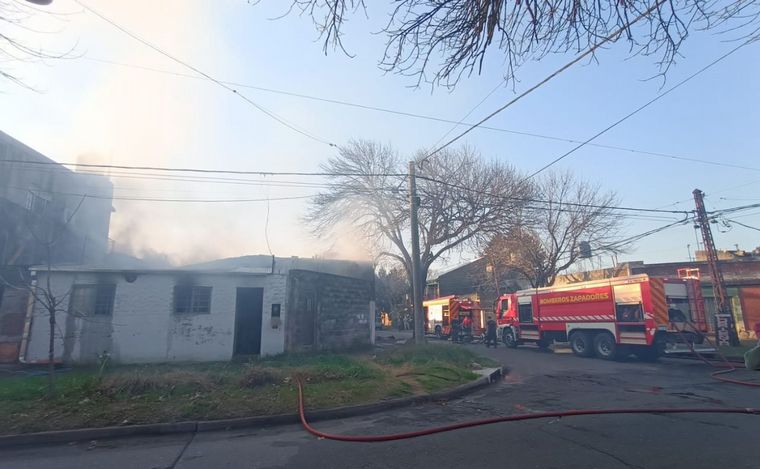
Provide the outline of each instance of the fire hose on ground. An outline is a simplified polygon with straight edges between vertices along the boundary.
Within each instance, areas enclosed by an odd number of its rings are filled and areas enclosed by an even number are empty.
[[[414,438],[468,428],[506,422],[522,421],[551,418],[598,415],[633,414],[678,414],[689,413],[712,414],[733,414],[760,415],[760,408],[722,408],[718,407],[692,408],[631,408],[591,409],[556,411],[540,412],[525,414],[516,414],[466,421],[448,425],[433,427],[415,431],[378,435],[348,435],[334,434],[321,431],[315,428],[307,421],[305,413],[303,384],[300,378],[297,378],[299,415],[302,424],[306,431],[315,436],[321,438],[347,442],[381,442],[401,440]]]
[[[588,409],[540,412],[524,414],[517,414],[498,416],[489,418],[472,420],[414,431],[377,435],[346,435],[327,433],[314,428],[308,421],[305,414],[304,395],[304,387],[301,378],[295,378],[298,390],[298,407],[300,420],[305,430],[316,437],[333,440],[348,442],[383,442],[409,439],[463,429],[506,422],[524,421],[551,418],[556,418],[597,415],[646,414],[664,415],[669,414],[731,414],[760,415],[760,408],[724,408],[720,407],[670,408],[632,408]],[[729,373],[734,372],[738,369],[730,362],[715,348],[717,353],[723,360],[725,364],[716,364],[703,357],[683,335],[683,330],[676,329],[694,354],[705,363],[713,367],[723,368],[711,373],[711,377],[717,380],[734,384],[753,387],[760,387],[760,383],[744,381],[720,376]],[[701,335],[695,328],[696,334]]]
[[[721,376],[726,374],[735,372],[739,369],[724,356],[719,350],[716,344],[713,344],[711,340],[705,335],[699,331],[693,323],[687,321],[680,330],[673,322],[674,328],[679,335],[682,341],[686,343],[692,353],[700,360],[706,364],[714,368],[722,368],[711,373],[710,376],[714,379],[724,382],[751,387],[760,387],[760,383],[740,380]],[[696,350],[691,340],[684,336],[684,332],[687,324],[692,327],[693,333],[707,341],[709,345],[715,349],[715,353],[722,359],[723,363],[715,363],[710,361]]]

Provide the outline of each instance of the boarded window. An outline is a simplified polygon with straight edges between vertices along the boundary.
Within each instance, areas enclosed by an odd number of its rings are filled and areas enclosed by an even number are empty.
[[[79,316],[108,315],[113,315],[113,309],[116,285],[112,284],[98,284],[96,285],[76,285],[72,288],[69,305],[69,313]]]
[[[197,313],[209,313],[210,309],[211,293],[212,287],[204,286],[176,285],[174,288],[174,312],[178,314]]]

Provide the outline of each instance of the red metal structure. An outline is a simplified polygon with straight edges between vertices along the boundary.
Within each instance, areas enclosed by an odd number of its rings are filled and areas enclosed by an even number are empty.
[[[574,353],[581,356],[595,355],[604,359],[612,359],[624,353],[633,353],[642,358],[653,359],[670,343],[679,342],[683,336],[690,341],[701,342],[701,333],[708,331],[700,286],[698,279],[664,278],[652,278],[644,274],[553,287],[525,290],[503,296],[497,301],[496,310],[500,336],[506,345],[514,347],[522,343],[534,343],[541,347],[548,347],[553,341],[569,342]],[[686,323],[692,324],[696,331],[685,334],[680,333]]]
[[[716,311],[716,338],[719,345],[729,345],[738,346],[739,342],[731,306],[728,301],[728,296],[723,275],[718,265],[718,257],[703,199],[704,193],[696,188],[693,192],[696,209],[696,221],[701,231],[711,277],[711,281],[714,294]]]

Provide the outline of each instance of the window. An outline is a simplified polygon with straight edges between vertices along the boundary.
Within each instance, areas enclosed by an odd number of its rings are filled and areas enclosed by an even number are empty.
[[[510,300],[508,297],[507,299],[503,299],[501,302],[501,306],[499,314],[499,317],[502,318],[504,317],[509,309],[509,304]]]
[[[210,313],[211,287],[201,286],[178,285],[174,287],[174,312],[178,314],[191,313]]]
[[[96,285],[74,285],[70,296],[69,309],[70,313],[79,316],[108,315],[113,315],[113,309],[116,285],[112,284],[98,284]]]
[[[31,190],[27,193],[26,208],[31,212],[36,213],[40,213],[44,212],[48,205],[50,199],[44,196],[37,192]]]
[[[692,320],[690,304],[688,298],[675,298],[667,297],[668,307],[669,322],[684,322]]]
[[[532,306],[531,302],[526,304],[518,304],[518,310],[519,322],[528,323],[533,322],[532,313]]]
[[[617,303],[616,306],[616,317],[619,322],[643,322],[643,312],[641,303],[635,304],[621,304]]]

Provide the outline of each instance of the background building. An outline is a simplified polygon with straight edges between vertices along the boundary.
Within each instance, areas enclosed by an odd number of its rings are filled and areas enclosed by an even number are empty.
[[[108,178],[100,175],[73,172],[4,133],[0,133],[0,363],[12,363],[17,360],[24,322],[31,299],[27,288],[29,280],[27,266],[51,263],[73,263],[78,264],[102,262],[109,249],[109,226],[112,209],[112,185]]]
[[[74,172],[48,158],[0,131],[0,265],[31,265],[47,263],[89,263],[99,261],[108,251],[108,237],[110,218],[112,211],[112,185],[108,178],[101,175]],[[53,241],[49,259],[46,243]]]
[[[493,265],[485,258],[481,258],[442,273],[427,282],[425,295],[426,299],[452,295],[478,300],[484,308],[490,308],[494,305],[496,300],[501,294],[510,293],[530,286],[526,279],[514,270],[496,271]]]

